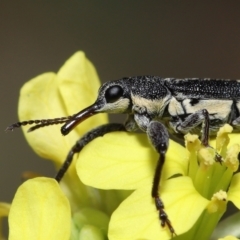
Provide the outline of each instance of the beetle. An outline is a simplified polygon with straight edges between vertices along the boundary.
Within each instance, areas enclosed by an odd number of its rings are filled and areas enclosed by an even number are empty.
[[[79,123],[92,116],[99,113],[118,113],[127,114],[127,119],[124,125],[111,123],[100,126],[91,130],[82,137],[71,149],[64,163],[58,172],[55,178],[58,182],[62,179],[72,161],[74,154],[80,152],[83,147],[95,138],[114,131],[126,131],[130,132],[140,130],[146,133],[150,142],[159,154],[159,157],[155,171],[151,193],[154,202],[159,215],[159,219],[163,228],[166,224],[172,235],[176,235],[175,231],[165,211],[164,206],[159,194],[159,185],[161,176],[161,172],[165,161],[165,157],[169,143],[169,135],[174,135],[180,138],[187,133],[201,133],[201,142],[203,146],[209,147],[209,137],[215,135],[220,127],[227,123],[233,126],[235,132],[240,132],[240,80],[235,80],[187,78],[183,79],[167,78],[163,78],[156,76],[137,76],[135,77],[128,77],[117,80],[106,82],[100,87],[96,101],[90,106],[71,116],[52,119],[32,120],[20,122],[11,125],[5,130],[9,130],[29,124],[36,124],[28,130],[31,131],[35,130],[39,128],[51,125],[65,123],[61,128],[61,133],[65,135],[69,134]],[[220,155],[216,152],[216,161],[221,162],[222,160]]]

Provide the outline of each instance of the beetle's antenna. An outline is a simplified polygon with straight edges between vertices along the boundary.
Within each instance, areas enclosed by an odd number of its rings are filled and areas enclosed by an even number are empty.
[[[64,123],[72,118],[69,118],[67,119],[55,121],[44,122],[36,125],[29,128],[27,132],[31,132],[40,128],[52,125]]]
[[[32,120],[24,121],[15,123],[9,126],[4,130],[7,131],[12,131],[16,128],[19,128],[23,126],[35,124],[35,125],[28,129],[28,132],[34,131],[34,130],[51,125],[59,124],[67,122],[67,121],[72,119],[75,115],[73,115],[71,116],[58,118],[50,119]]]

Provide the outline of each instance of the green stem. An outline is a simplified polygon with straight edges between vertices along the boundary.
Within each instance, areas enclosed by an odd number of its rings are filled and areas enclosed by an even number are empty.
[[[196,234],[197,238],[193,238],[196,239],[202,240],[205,239],[209,239],[213,232],[216,226],[224,212],[219,212],[209,214],[207,210],[205,210],[201,217],[201,221],[199,225],[198,226],[197,230],[195,234]]]

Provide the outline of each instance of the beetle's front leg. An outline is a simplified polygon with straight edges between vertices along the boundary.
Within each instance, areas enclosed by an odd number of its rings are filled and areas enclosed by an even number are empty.
[[[240,117],[239,117],[235,119],[234,119],[232,123],[233,126],[239,128],[240,128]]]
[[[159,187],[162,169],[165,161],[165,156],[168,148],[169,142],[169,136],[167,130],[163,124],[159,122],[155,121],[151,119],[146,111],[143,111],[139,112],[135,111],[134,118],[140,129],[141,129],[146,132],[150,141],[159,154],[159,157],[154,176],[153,180],[153,184],[151,194],[155,202],[156,209],[158,210],[159,214],[159,218],[161,222],[161,226],[163,227],[167,225],[172,235],[177,235],[176,234],[166,213],[164,209],[164,205],[159,195]],[[133,109],[136,110],[136,108]]]
[[[59,183],[68,169],[72,161],[75,154],[80,152],[83,148],[85,146],[90,142],[96,138],[104,135],[111,132],[120,131],[126,131],[126,130],[123,124],[114,123],[110,123],[108,124],[102,125],[91,130],[81,137],[74,145],[69,152],[66,158],[66,159],[60,168],[55,178]]]
[[[152,190],[151,194],[154,199],[156,208],[159,212],[159,218],[161,222],[161,226],[163,227],[167,225],[172,235],[177,235],[176,234],[166,213],[164,209],[164,205],[160,197],[158,192],[159,190],[159,184],[160,182],[162,169],[165,161],[165,157],[169,144],[169,135],[167,130],[163,124],[159,122],[155,121],[151,121],[147,128],[147,134],[150,141],[159,154],[159,158],[155,171],[153,182]]]
[[[137,131],[139,128],[134,118],[134,115],[133,114],[129,114],[127,117],[127,118],[124,125],[126,129],[126,131],[131,132]]]

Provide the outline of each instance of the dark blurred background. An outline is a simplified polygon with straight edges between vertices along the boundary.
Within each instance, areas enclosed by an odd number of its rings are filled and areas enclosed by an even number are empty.
[[[20,88],[26,81],[41,73],[49,71],[57,71],[67,58],[78,50],[83,50],[96,67],[102,81],[117,79],[125,76],[150,74],[165,77],[198,77],[229,78],[233,79],[240,78],[240,1],[175,1],[146,1],[140,0],[136,1],[120,0],[111,1],[101,0],[61,0],[42,1],[38,0],[12,1],[0,0],[0,92],[1,96],[0,105],[1,116],[0,153],[0,201],[11,202],[15,192],[21,181],[21,173],[26,170],[31,170],[50,176],[54,176],[54,169],[50,163],[37,157],[27,144],[20,130],[16,130],[12,133],[5,133],[4,129],[10,124],[18,120],[17,109]]]

